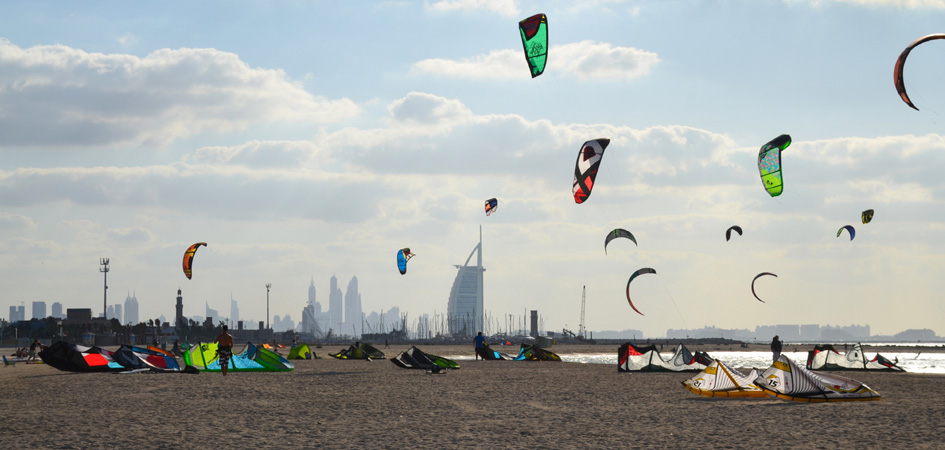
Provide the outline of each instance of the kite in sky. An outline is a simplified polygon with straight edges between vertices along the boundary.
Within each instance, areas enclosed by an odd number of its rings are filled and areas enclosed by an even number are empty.
[[[497,210],[497,200],[496,198],[492,198],[485,201],[485,212],[488,217],[490,215]]]
[[[533,79],[542,74],[545,68],[547,58],[548,46],[548,29],[546,14],[539,13],[523,20],[519,22],[519,26],[521,37],[526,59]]]
[[[654,269],[650,268],[641,268],[633,273],[628,280],[626,292],[627,299],[631,307],[635,311],[640,315],[644,315],[634,306],[630,297],[629,290],[631,282],[637,277],[643,274],[655,274],[657,273]]]
[[[584,143],[578,155],[574,171],[573,192],[575,202],[579,204],[583,203],[590,195],[595,182],[599,167],[604,151],[609,144],[610,139],[595,139]]]
[[[403,248],[397,252],[397,262],[399,270],[402,275],[406,273],[407,267],[407,261],[416,254],[411,253],[410,248]]]
[[[742,234],[742,229],[739,225],[734,225],[732,226],[726,230],[726,241],[729,241],[731,237],[733,231],[735,231],[740,237]]]
[[[607,246],[609,243],[611,241],[618,238],[626,238],[634,242],[636,246],[637,242],[635,238],[629,231],[619,228],[617,228],[607,234],[604,246],[606,255],[607,251]]]
[[[853,226],[849,225],[846,225],[837,230],[837,236],[838,238],[841,234],[843,230],[847,230],[851,241],[854,239],[855,235],[855,230]]]
[[[756,293],[755,288],[755,281],[759,278],[763,276],[772,276],[777,277],[777,275],[773,273],[767,272],[763,272],[756,275],[752,281],[751,287],[752,293],[759,302],[765,303],[764,301],[760,299]]]
[[[192,276],[192,265],[195,253],[200,246],[204,246],[208,245],[204,242],[198,242],[189,247],[185,252],[182,263],[184,275],[190,280]]]
[[[871,222],[872,219],[874,214],[874,210],[873,209],[869,209],[864,211],[863,211],[861,215],[861,219],[863,224],[867,224]]]
[[[904,83],[903,74],[903,70],[906,59],[912,50],[917,46],[925,42],[938,39],[945,39],[945,34],[930,34],[914,41],[905,48],[898,58],[894,67],[894,83],[897,91],[903,101],[910,107],[918,111],[918,108],[913,104],[908,95]]]
[[[791,144],[791,138],[788,134],[783,134],[772,140],[763,146],[760,150],[758,156],[758,166],[764,187],[772,197],[778,196],[782,193],[783,187],[781,169],[781,152]]]

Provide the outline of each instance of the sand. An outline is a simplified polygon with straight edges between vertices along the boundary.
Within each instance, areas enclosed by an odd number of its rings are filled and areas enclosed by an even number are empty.
[[[567,363],[460,360],[462,369],[438,376],[400,368],[386,360],[344,361],[323,356],[343,346],[328,346],[314,351],[324,359],[297,361],[294,373],[268,373],[134,374],[130,375],[66,373],[40,363],[0,368],[0,404],[4,416],[0,448],[337,448],[341,449],[470,448],[558,449],[579,448],[807,448],[942,448],[945,435],[945,375],[847,372],[843,373],[869,385],[883,396],[881,401],[805,404],[773,399],[717,399],[695,396],[680,385],[691,373],[620,373],[611,365]],[[430,354],[473,356],[471,347],[420,346]],[[603,349],[562,346],[551,349],[561,354],[572,352],[598,353]],[[385,351],[391,357],[409,346],[392,346]]]

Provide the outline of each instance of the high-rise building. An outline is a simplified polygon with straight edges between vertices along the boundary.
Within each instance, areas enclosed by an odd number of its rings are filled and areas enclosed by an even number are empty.
[[[25,320],[24,306],[10,306],[10,315],[9,319],[11,323]]]
[[[320,306],[316,300],[316,290],[314,284],[314,278],[312,278],[308,291],[308,300],[307,304],[303,309],[302,321],[300,327],[300,331],[304,333],[311,333],[317,337],[322,337],[324,334],[318,323],[318,317],[321,313],[321,309]]]
[[[450,291],[447,313],[448,326],[451,335],[467,337],[476,335],[478,331],[482,331],[483,319],[483,274],[485,270],[482,266],[482,235],[480,226],[480,241],[469,255],[463,266],[456,265],[458,272]],[[477,257],[476,265],[470,267],[469,263],[475,253]]]
[[[239,314],[239,308],[237,303],[232,297],[232,292],[231,294],[231,308],[229,320],[230,327],[236,329],[236,324],[240,321]]]
[[[208,303],[205,301],[205,317],[211,320],[212,324],[217,325],[218,321],[219,314],[217,310],[210,308]]]
[[[351,330],[356,335],[363,334],[362,325],[362,315],[361,296],[358,290],[358,281],[356,276],[353,276],[348,285],[344,295],[345,309],[345,325],[343,331]]]
[[[43,319],[47,317],[46,312],[46,303],[43,301],[33,301],[32,304],[32,318],[39,319]]]
[[[106,318],[109,320],[113,319],[117,319],[121,323],[123,317],[122,312],[122,304],[116,304],[114,305],[108,305],[106,312]]]
[[[63,314],[62,304],[59,302],[55,302],[52,304],[51,311],[52,318],[53,317],[57,319],[64,319],[65,317]]]
[[[139,322],[139,305],[136,296],[129,292],[124,303],[124,319],[122,323],[125,324],[137,325]]]
[[[343,323],[343,296],[342,292],[338,287],[337,278],[333,275],[330,279],[329,306],[329,315],[330,319],[328,328],[336,330],[334,334],[341,334],[345,333],[342,329]]]

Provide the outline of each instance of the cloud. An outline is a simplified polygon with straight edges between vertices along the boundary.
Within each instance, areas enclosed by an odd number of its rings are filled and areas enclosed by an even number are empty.
[[[208,132],[221,133],[244,129],[252,122],[331,122],[358,114],[359,108],[349,99],[330,100],[310,94],[279,70],[252,68],[235,54],[212,49],[160,49],[142,58],[133,55],[90,53],[63,45],[45,45],[23,49],[5,40],[0,41],[0,146],[45,146],[64,145],[77,146],[151,145],[160,146],[189,135]]]
[[[439,12],[451,12],[455,11],[468,12],[479,10],[483,10],[496,13],[505,17],[516,17],[521,14],[517,0],[442,0],[431,3],[424,4],[427,10]]]
[[[0,212],[0,230],[15,230],[34,229],[36,228],[36,224],[32,218],[27,216],[6,212]]]
[[[240,145],[232,146],[211,146],[199,148],[193,155],[193,160],[198,163],[213,165],[238,165],[261,168],[297,168],[306,165],[308,161],[319,160],[323,164],[328,157],[313,143],[305,141],[262,141],[254,140]]]
[[[629,80],[647,75],[660,60],[656,53],[629,47],[619,47],[587,40],[579,42],[560,45],[552,45],[549,50],[548,64],[546,74],[550,71],[583,80]],[[488,54],[453,60],[440,58],[428,59],[415,63],[411,69],[413,73],[423,73],[456,78],[485,79],[528,79],[530,75],[521,50],[492,50]]]
[[[130,244],[149,243],[154,241],[155,237],[151,231],[142,227],[133,227],[129,228],[114,228],[106,231],[107,236],[114,241],[124,244]]]
[[[839,3],[845,3],[868,6],[891,6],[900,7],[908,9],[945,9],[945,0],[833,0]],[[822,3],[822,0],[811,3],[818,4]]]

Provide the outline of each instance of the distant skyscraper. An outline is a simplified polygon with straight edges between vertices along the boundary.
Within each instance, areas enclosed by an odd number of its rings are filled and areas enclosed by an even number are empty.
[[[320,313],[320,306],[316,300],[316,290],[314,284],[314,279],[312,278],[308,291],[308,303],[303,309],[302,321],[300,327],[300,331],[304,333],[311,333],[317,337],[322,337],[324,334],[318,323],[317,318]]]
[[[116,304],[114,305],[108,305],[106,312],[106,317],[108,320],[117,319],[121,323],[122,317],[123,319],[122,312],[122,304]]]
[[[25,306],[21,305],[16,307],[16,321],[25,321],[26,319],[25,310]]]
[[[330,318],[329,327],[335,330],[335,334],[343,333],[342,329],[343,321],[343,295],[337,284],[337,278],[333,275],[330,279],[329,306],[329,314]]]
[[[47,317],[46,312],[46,303],[42,301],[33,301],[32,304],[32,318],[43,319]]]
[[[209,304],[205,302],[205,315],[206,317],[211,319],[212,322],[215,326],[218,322],[218,319],[219,315],[218,311],[209,307]]]
[[[137,297],[130,292],[129,292],[124,303],[124,319],[123,324],[137,325],[139,322],[139,307]]]
[[[20,307],[14,306],[10,306],[9,320],[11,323],[16,322],[20,320],[22,320],[19,316],[19,312],[18,308],[22,308]]]
[[[456,265],[458,272],[450,292],[447,312],[448,326],[450,331],[453,335],[466,336],[476,335],[478,331],[482,331],[483,319],[483,274],[485,270],[482,266],[482,237],[480,228],[480,241],[470,254],[463,266]],[[473,266],[468,265],[473,255],[477,253],[477,264]]]
[[[53,317],[57,319],[64,319],[65,317],[63,314],[62,304],[59,302],[54,302],[51,307],[52,313],[51,312],[52,317]]]
[[[232,298],[232,292],[231,294],[231,304],[230,319],[229,317],[230,323],[230,327],[236,329],[236,324],[240,321],[239,314],[239,310],[237,302]]]
[[[357,335],[363,334],[361,319],[362,319],[361,294],[358,291],[358,281],[356,276],[353,276],[348,285],[344,296],[346,325],[343,331],[353,330],[351,331]],[[359,333],[357,330],[361,330]]]

